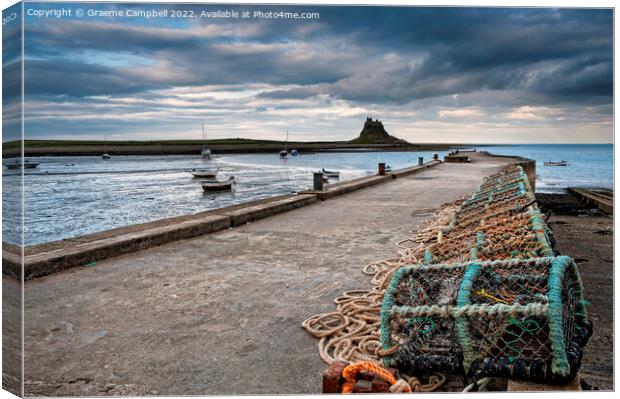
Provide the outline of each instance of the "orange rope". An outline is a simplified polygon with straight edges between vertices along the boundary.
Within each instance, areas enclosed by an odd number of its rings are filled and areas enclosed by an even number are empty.
[[[392,385],[396,384],[398,382],[391,373],[382,367],[370,361],[362,361],[348,365],[343,369],[342,376],[346,381],[342,387],[342,393],[347,394],[352,393],[357,380],[356,378],[359,373],[363,371],[369,372],[378,376]],[[404,392],[412,392],[410,387],[405,387]]]

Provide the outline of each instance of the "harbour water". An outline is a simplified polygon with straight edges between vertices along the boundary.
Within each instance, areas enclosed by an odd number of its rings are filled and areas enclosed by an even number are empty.
[[[312,173],[322,168],[341,171],[340,181],[375,173],[378,162],[384,162],[395,169],[416,165],[420,156],[427,162],[434,152],[370,152],[328,152],[301,154],[284,161],[279,159],[277,154],[244,154],[216,155],[208,162],[197,156],[115,156],[105,161],[97,156],[55,157],[31,157],[27,159],[41,163],[37,169],[26,170],[24,179],[26,216],[24,225],[26,245],[48,242],[163,218],[190,214],[272,196],[294,192],[310,188],[312,184]],[[537,191],[559,191],[568,186],[613,188],[613,149],[612,145],[594,146],[547,146],[546,145],[477,147],[497,154],[520,155],[537,160]],[[187,172],[191,169],[216,165],[220,170],[218,178],[222,180],[233,174],[237,182],[233,192],[203,193],[200,182]],[[10,194],[21,176],[19,170],[13,171],[3,167],[3,201],[8,206],[20,197]],[[10,243],[19,243],[19,231],[10,223],[3,223],[3,240]],[[565,159],[571,164],[567,167],[543,167],[543,161]],[[448,152],[439,150],[440,159]]]

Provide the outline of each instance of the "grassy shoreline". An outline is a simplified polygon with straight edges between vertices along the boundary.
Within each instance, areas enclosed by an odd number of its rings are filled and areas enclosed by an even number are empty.
[[[24,140],[24,150],[26,156],[56,156],[79,155],[102,155],[107,144],[107,152],[113,155],[175,155],[198,154],[204,145],[204,141],[198,140],[127,141],[102,141],[54,140]],[[419,144],[365,143],[343,141],[339,142],[288,142],[288,148],[308,152],[333,151],[337,150],[354,151],[436,151],[464,147],[457,144]],[[221,139],[219,140],[207,140],[207,144],[214,153],[267,153],[280,151],[284,146],[284,141],[240,139]],[[18,157],[21,151],[21,141],[16,141],[2,143],[2,158]]]

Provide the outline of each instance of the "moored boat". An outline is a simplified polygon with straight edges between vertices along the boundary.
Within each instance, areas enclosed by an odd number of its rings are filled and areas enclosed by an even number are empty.
[[[339,178],[340,174],[340,172],[338,171],[330,171],[323,168],[322,171],[324,176],[335,178]]]
[[[106,160],[111,158],[111,157],[107,150],[107,135],[105,135],[104,138],[104,152],[102,155],[102,159]]]
[[[203,122],[202,127],[202,137],[204,145],[201,151],[201,154],[202,158],[206,159],[210,159],[212,154],[211,149],[207,146],[206,141],[206,132],[205,125]]]
[[[227,180],[223,181],[213,180],[206,180],[201,183],[202,185],[203,191],[207,192],[216,191],[224,191],[231,190],[233,185],[235,182],[234,176],[230,176]]]
[[[544,166],[568,166],[568,162],[564,160],[560,160],[562,161],[544,161]]]
[[[216,177],[219,170],[216,168],[203,169],[199,169],[195,168],[196,169],[192,169],[189,173],[193,175],[194,177],[199,178],[214,178]]]
[[[284,149],[279,152],[279,157],[282,159],[286,159],[288,156],[288,148],[287,150],[288,142],[288,129],[286,135],[286,136]]]
[[[18,161],[17,161],[13,163],[5,164],[6,167],[11,170],[20,169],[31,169],[36,168],[39,164],[40,163],[32,162],[31,162],[27,160],[22,162]]]

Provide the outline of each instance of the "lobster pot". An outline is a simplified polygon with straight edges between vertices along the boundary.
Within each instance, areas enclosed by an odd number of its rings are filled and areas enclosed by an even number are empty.
[[[395,273],[386,291],[381,312],[381,340],[383,352],[391,354],[383,359],[386,365],[395,366],[403,373],[413,375],[430,372],[463,373],[473,377],[494,376],[548,383],[564,383],[573,379],[580,366],[582,349],[591,334],[592,328],[587,318],[581,283],[575,263],[570,257],[560,256],[539,258],[464,263],[448,265],[416,265],[403,267]]]
[[[554,255],[550,242],[550,232],[543,221],[541,212],[534,206],[530,206],[527,211],[511,216],[498,216],[480,223],[476,228],[461,228],[459,224],[453,229],[442,235],[441,239],[424,249],[423,259],[425,264],[438,263],[459,263],[477,260],[493,260],[513,258],[524,259]],[[423,258],[419,253],[417,258]]]

